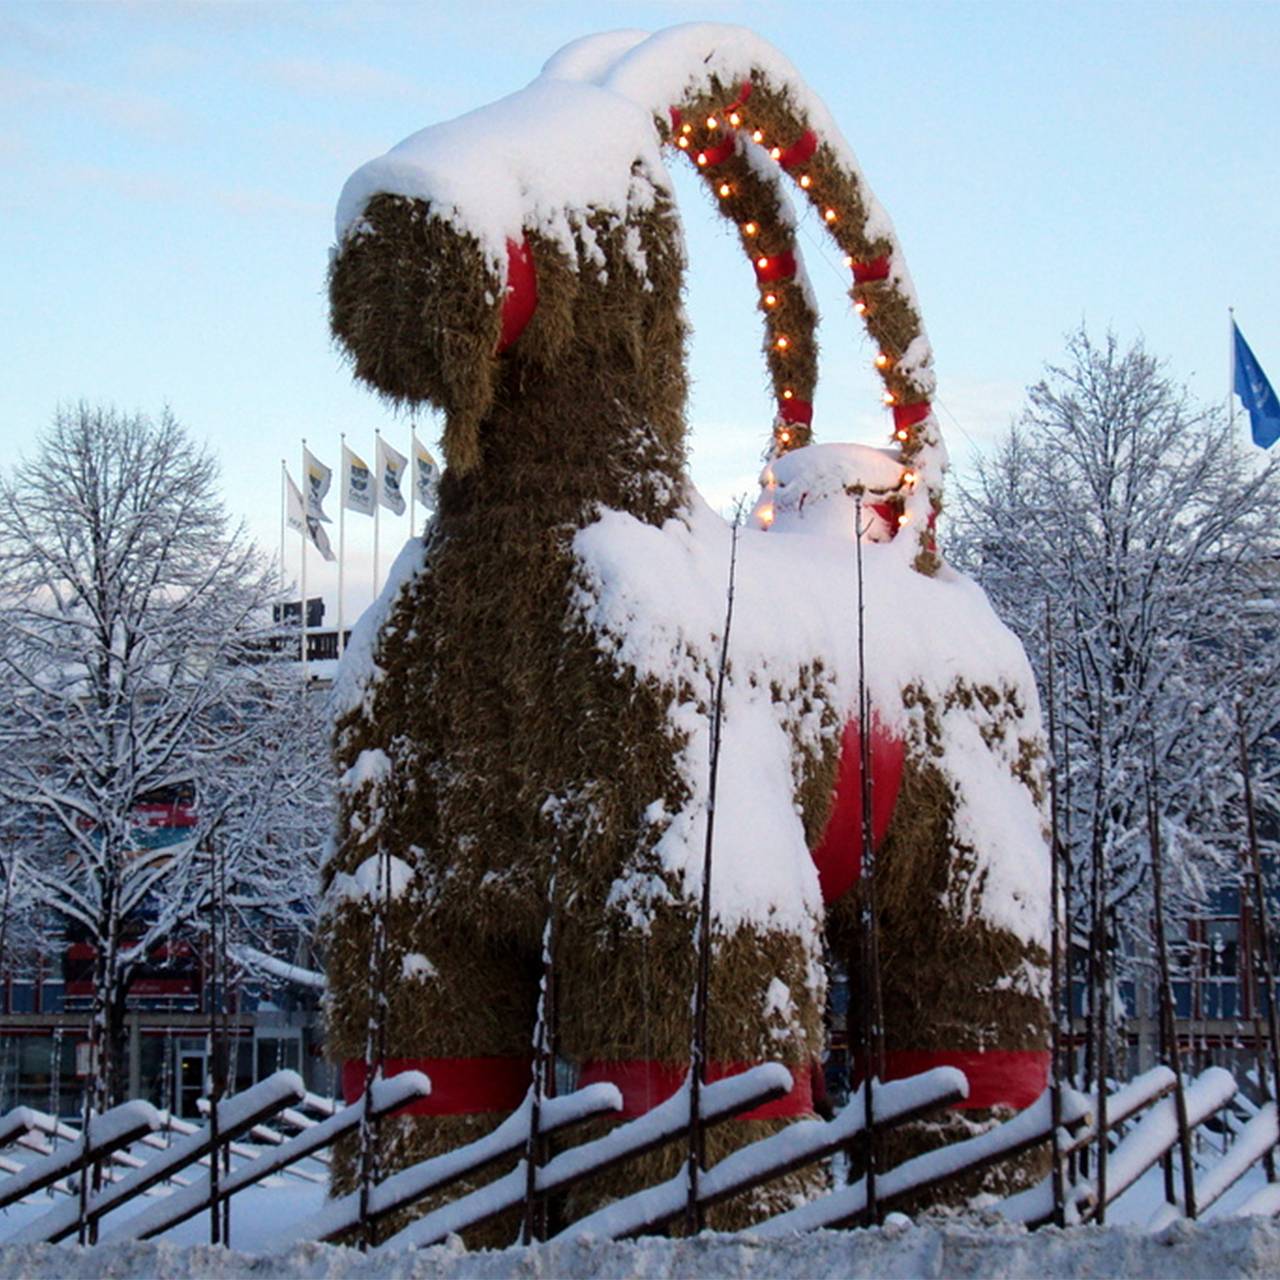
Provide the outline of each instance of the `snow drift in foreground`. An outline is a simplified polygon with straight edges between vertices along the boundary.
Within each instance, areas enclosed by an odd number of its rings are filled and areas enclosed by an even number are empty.
[[[785,1280],[810,1276],[943,1277],[968,1278],[1111,1276],[1179,1278],[1275,1276],[1280,1270],[1280,1222],[1254,1219],[1197,1224],[1180,1220],[1156,1235],[1127,1227],[1024,1230],[971,1223],[889,1225],[873,1231],[819,1233],[766,1243],[748,1235],[706,1235],[689,1242],[652,1238],[630,1243],[599,1243],[588,1240],[470,1254],[457,1242],[419,1251],[366,1255],[330,1246],[302,1245],[281,1256],[263,1258],[214,1247],[183,1247],[152,1243],[85,1249],[68,1246],[0,1247],[0,1273],[40,1280],[89,1280],[104,1276],[198,1277],[219,1280],[243,1277],[379,1277],[488,1280],[510,1277],[611,1278],[642,1280],[652,1277],[744,1277]]]

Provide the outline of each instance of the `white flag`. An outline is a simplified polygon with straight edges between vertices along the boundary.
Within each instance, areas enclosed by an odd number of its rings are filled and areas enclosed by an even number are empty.
[[[415,432],[412,437],[412,445],[414,457],[416,499],[425,507],[435,510],[437,503],[437,491],[440,475],[439,469],[432,455],[419,441]]]
[[[377,500],[382,505],[397,515],[403,514],[406,508],[401,486],[407,464],[407,459],[378,436],[377,465],[379,477]]]
[[[323,510],[322,502],[331,487],[332,471],[313,456],[304,445],[304,462],[305,474],[304,478],[308,517],[319,521],[332,522]]]
[[[285,475],[287,492],[286,513],[286,522],[290,528],[301,534],[305,534],[327,562],[336,560],[330,541],[320,521],[306,510],[303,495],[286,471]]]
[[[287,491],[286,516],[288,527],[301,534],[305,531],[305,507],[303,497],[301,492],[286,470],[285,474]]]
[[[308,537],[320,552],[324,560],[332,562],[336,557],[327,534],[319,520],[309,516],[307,517]]]
[[[344,444],[342,456],[342,504],[345,508],[370,516],[374,515],[375,499],[372,474],[366,463]]]

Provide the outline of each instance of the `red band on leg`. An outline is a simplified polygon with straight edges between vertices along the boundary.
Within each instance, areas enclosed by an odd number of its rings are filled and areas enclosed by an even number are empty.
[[[531,1060],[527,1058],[501,1057],[474,1058],[386,1059],[383,1076],[390,1077],[408,1070],[422,1071],[431,1079],[432,1094],[405,1107],[400,1114],[425,1115],[449,1115],[512,1111],[522,1102],[531,1084]],[[349,1105],[362,1095],[365,1083],[365,1063],[361,1060],[349,1060],[343,1063],[342,1079],[344,1100]]]
[[[579,1076],[579,1087],[602,1081],[616,1084],[623,1096],[622,1119],[639,1117],[675,1094],[688,1074],[688,1064],[672,1064],[648,1060],[584,1061]],[[738,1119],[765,1119],[807,1115],[813,1112],[812,1078],[808,1067],[794,1066],[789,1068],[793,1079],[792,1089],[787,1095],[740,1115]],[[710,1062],[707,1071],[708,1083],[738,1074],[757,1064]]]
[[[964,1072],[969,1083],[969,1094],[965,1100],[954,1105],[957,1110],[987,1109],[997,1105],[1005,1105],[1020,1110],[1030,1105],[1042,1094],[1048,1083],[1050,1053],[1042,1050],[939,1051],[903,1050],[885,1053],[885,1081],[901,1079],[941,1066],[955,1067]]]

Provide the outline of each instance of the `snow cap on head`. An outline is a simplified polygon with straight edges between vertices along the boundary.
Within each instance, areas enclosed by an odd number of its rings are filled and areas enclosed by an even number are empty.
[[[380,193],[422,200],[459,232],[474,236],[501,279],[505,279],[508,241],[520,242],[527,231],[540,232],[574,257],[573,230],[566,212],[608,208],[622,214],[652,205],[650,184],[670,189],[652,119],[642,106],[616,93],[579,81],[541,76],[524,89],[456,119],[422,129],[353,173],[344,187],[337,209],[336,230],[339,244],[356,228],[369,200]],[[632,172],[637,163],[650,182],[635,183]]]

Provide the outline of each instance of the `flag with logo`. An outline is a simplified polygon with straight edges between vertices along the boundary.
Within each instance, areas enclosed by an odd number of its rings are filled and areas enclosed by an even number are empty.
[[[419,441],[415,432],[412,438],[412,446],[414,458],[414,478],[416,498],[424,507],[435,509],[437,502],[437,491],[440,475],[439,469],[432,455]]]
[[[304,478],[307,513],[310,519],[326,522],[332,522],[323,509],[322,503],[331,486],[332,471],[312,455],[305,445],[303,451],[305,473]]]
[[[1267,449],[1280,438],[1280,400],[1233,319],[1234,353],[1234,388],[1250,418],[1252,437],[1256,445]]]
[[[301,492],[286,470],[285,475],[287,491],[286,514],[287,523],[289,528],[301,534],[305,532],[306,516],[304,500]]]
[[[285,475],[287,491],[286,520],[288,527],[299,533],[304,533],[321,554],[326,561],[334,561],[336,556],[332,549],[330,540],[320,521],[308,512],[302,493],[286,471]]]
[[[377,501],[396,515],[402,515],[407,507],[402,492],[402,483],[407,465],[407,458],[389,445],[379,435],[377,446],[377,459],[378,481]]]
[[[370,516],[374,515],[375,499],[372,472],[364,461],[344,444],[342,451],[342,507]]]

